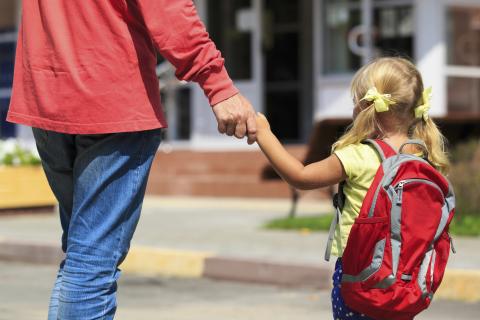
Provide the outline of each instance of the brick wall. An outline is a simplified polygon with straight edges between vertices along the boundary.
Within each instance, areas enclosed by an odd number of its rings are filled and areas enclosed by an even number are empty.
[[[260,151],[220,152],[174,151],[170,153],[159,152],[154,162],[150,176],[147,190],[148,194],[169,195],[235,197],[277,197],[288,198],[291,194],[289,186],[278,178],[272,178],[270,174],[265,177],[265,170],[268,166],[268,162]],[[299,159],[303,159],[306,151],[306,146],[294,146],[287,149]],[[318,197],[323,195],[320,191],[309,192],[309,197]]]

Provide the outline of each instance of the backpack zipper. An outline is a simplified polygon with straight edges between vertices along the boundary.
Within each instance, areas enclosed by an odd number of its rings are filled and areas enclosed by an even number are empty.
[[[402,204],[403,192],[404,185],[406,184],[406,180],[402,180],[396,185],[394,189],[396,190],[397,194],[396,205],[400,205]]]
[[[410,183],[423,183],[428,184],[434,187],[441,192],[441,194],[445,197],[444,193],[438,185],[428,180],[424,179],[420,179],[416,178],[417,179],[407,179],[399,181],[395,186],[394,189],[397,193],[397,201],[394,203],[397,205],[401,205],[402,202],[403,192],[404,185]],[[456,254],[456,250],[455,248],[453,239],[449,233],[447,232],[448,237],[450,242],[450,245],[452,253]]]
[[[402,201],[404,185],[406,184],[413,183],[424,183],[432,186],[439,190],[441,194],[445,197],[445,196],[441,188],[436,184],[428,180],[424,179],[412,178],[414,179],[407,179],[399,181],[395,186],[394,189],[397,193],[397,199],[395,203],[397,205],[401,205]]]

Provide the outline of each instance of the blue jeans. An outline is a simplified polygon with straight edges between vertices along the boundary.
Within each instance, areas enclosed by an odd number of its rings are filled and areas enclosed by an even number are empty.
[[[65,253],[65,257],[60,266],[51,298],[48,320],[100,319],[104,320],[113,319],[116,309],[116,299],[117,281],[120,275],[119,265],[127,255],[132,237],[139,218],[148,176],[154,156],[160,143],[161,129],[128,133],[118,133],[95,135],[76,135],[64,134],[38,129],[33,129],[37,146],[48,181],[59,203],[60,219],[63,231],[62,240],[62,249]]]

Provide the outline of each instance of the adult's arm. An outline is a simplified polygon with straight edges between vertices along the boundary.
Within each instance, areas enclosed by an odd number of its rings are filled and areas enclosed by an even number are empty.
[[[212,106],[233,96],[238,93],[224,66],[224,60],[211,39],[199,17],[193,1],[189,0],[136,0],[139,8],[151,37],[160,53],[176,67],[176,75],[180,80],[193,81],[199,83]]]

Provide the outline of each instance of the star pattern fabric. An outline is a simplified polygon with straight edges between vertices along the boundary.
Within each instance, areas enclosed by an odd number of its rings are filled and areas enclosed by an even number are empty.
[[[332,302],[333,320],[373,320],[365,315],[352,310],[346,306],[341,294],[341,288],[342,268],[341,259],[338,259],[335,266],[335,271],[332,278],[333,282],[333,286],[331,298],[332,298]]]

